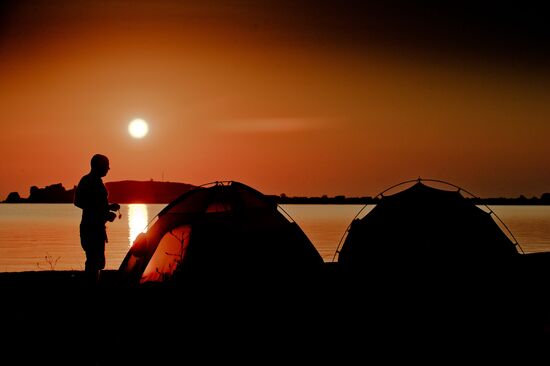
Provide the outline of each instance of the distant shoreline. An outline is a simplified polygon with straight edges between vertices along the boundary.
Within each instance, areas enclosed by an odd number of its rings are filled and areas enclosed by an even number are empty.
[[[275,200],[279,204],[365,204],[365,205],[378,203],[380,199],[378,198],[364,197],[346,197],[342,196],[330,197],[287,197],[283,198],[276,196],[272,196],[279,198]],[[467,200],[471,200],[475,205],[493,205],[491,206],[500,205],[550,205],[550,197],[544,199],[540,198],[498,198],[467,198]]]
[[[123,204],[167,204],[186,192],[197,187],[188,183],[149,181],[128,181],[106,182],[110,202],[115,202]],[[73,203],[74,187],[66,190],[60,183],[40,188],[34,186],[30,187],[30,195],[25,198],[20,196],[18,192],[11,192],[4,201],[0,201],[0,203]],[[288,196],[284,193],[280,195],[265,195],[278,204],[322,204],[345,205],[354,204],[365,205],[378,203],[381,198],[368,196],[354,197],[347,197],[343,195],[314,197],[300,196]],[[506,198],[502,197],[492,198],[482,198],[464,197],[477,205],[550,205],[550,193],[545,193],[538,197],[527,198],[523,195],[515,198]]]
[[[379,199],[370,199],[356,198],[352,197],[343,199],[312,197],[288,197],[284,199],[281,199],[277,196],[272,196],[274,202],[278,204],[316,205],[374,205],[378,203]],[[521,199],[496,199],[490,198],[486,199],[466,198],[468,200],[472,200],[475,205],[500,206],[510,205],[511,206],[550,206],[550,202],[546,200],[536,199],[527,199],[526,201]],[[37,202],[22,200],[21,201],[13,202],[0,201],[0,204],[72,204],[72,201],[66,202],[53,201],[51,202]],[[119,201],[120,204],[168,204],[172,201],[149,201],[145,202],[141,201]]]

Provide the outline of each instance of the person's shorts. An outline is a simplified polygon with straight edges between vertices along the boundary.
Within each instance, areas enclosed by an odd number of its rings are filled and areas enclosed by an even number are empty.
[[[106,241],[104,233],[81,233],[80,237],[81,241],[81,245],[84,250],[86,254],[86,268],[91,269],[98,269],[96,270],[104,269],[105,265],[105,243]]]

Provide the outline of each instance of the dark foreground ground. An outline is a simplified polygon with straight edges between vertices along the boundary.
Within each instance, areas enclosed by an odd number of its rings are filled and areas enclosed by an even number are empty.
[[[340,270],[335,263],[326,264],[325,271],[313,280],[267,284],[261,279],[248,282],[246,286],[215,279],[176,288],[129,288],[120,286],[117,271],[104,271],[98,289],[84,287],[81,271],[43,271],[0,274],[2,335],[1,348],[2,359],[10,359],[9,364],[138,365],[237,363],[272,364],[310,364],[314,363],[359,364],[431,363],[435,364],[517,362],[523,364],[550,361],[550,256],[543,254],[525,257],[518,267],[505,273],[493,269],[481,273],[472,269],[451,277],[445,268],[437,267],[413,271],[411,266],[390,271],[381,267],[359,278],[354,278]]]

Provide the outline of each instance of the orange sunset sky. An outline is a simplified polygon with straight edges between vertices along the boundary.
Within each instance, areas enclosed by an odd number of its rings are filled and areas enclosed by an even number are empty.
[[[230,1],[21,1],[3,1],[0,6],[0,201],[12,190],[28,197],[29,187],[61,183],[69,189],[89,170],[89,158],[95,153],[104,153],[111,159],[111,171],[104,181],[151,179],[201,184],[217,180],[238,180],[267,194],[371,196],[400,181],[421,177],[447,180],[481,196],[537,196],[550,191],[550,86],[549,39],[544,13],[533,6],[480,7],[474,3],[420,7],[393,2],[385,6],[359,1]],[[141,140],[128,135],[128,123],[137,116],[149,122],[149,134]]]

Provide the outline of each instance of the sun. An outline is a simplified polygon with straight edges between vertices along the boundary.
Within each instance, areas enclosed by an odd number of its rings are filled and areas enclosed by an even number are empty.
[[[142,119],[138,118],[136,118],[130,122],[128,126],[128,130],[131,136],[138,139],[145,137],[147,134],[149,129],[146,121]]]

